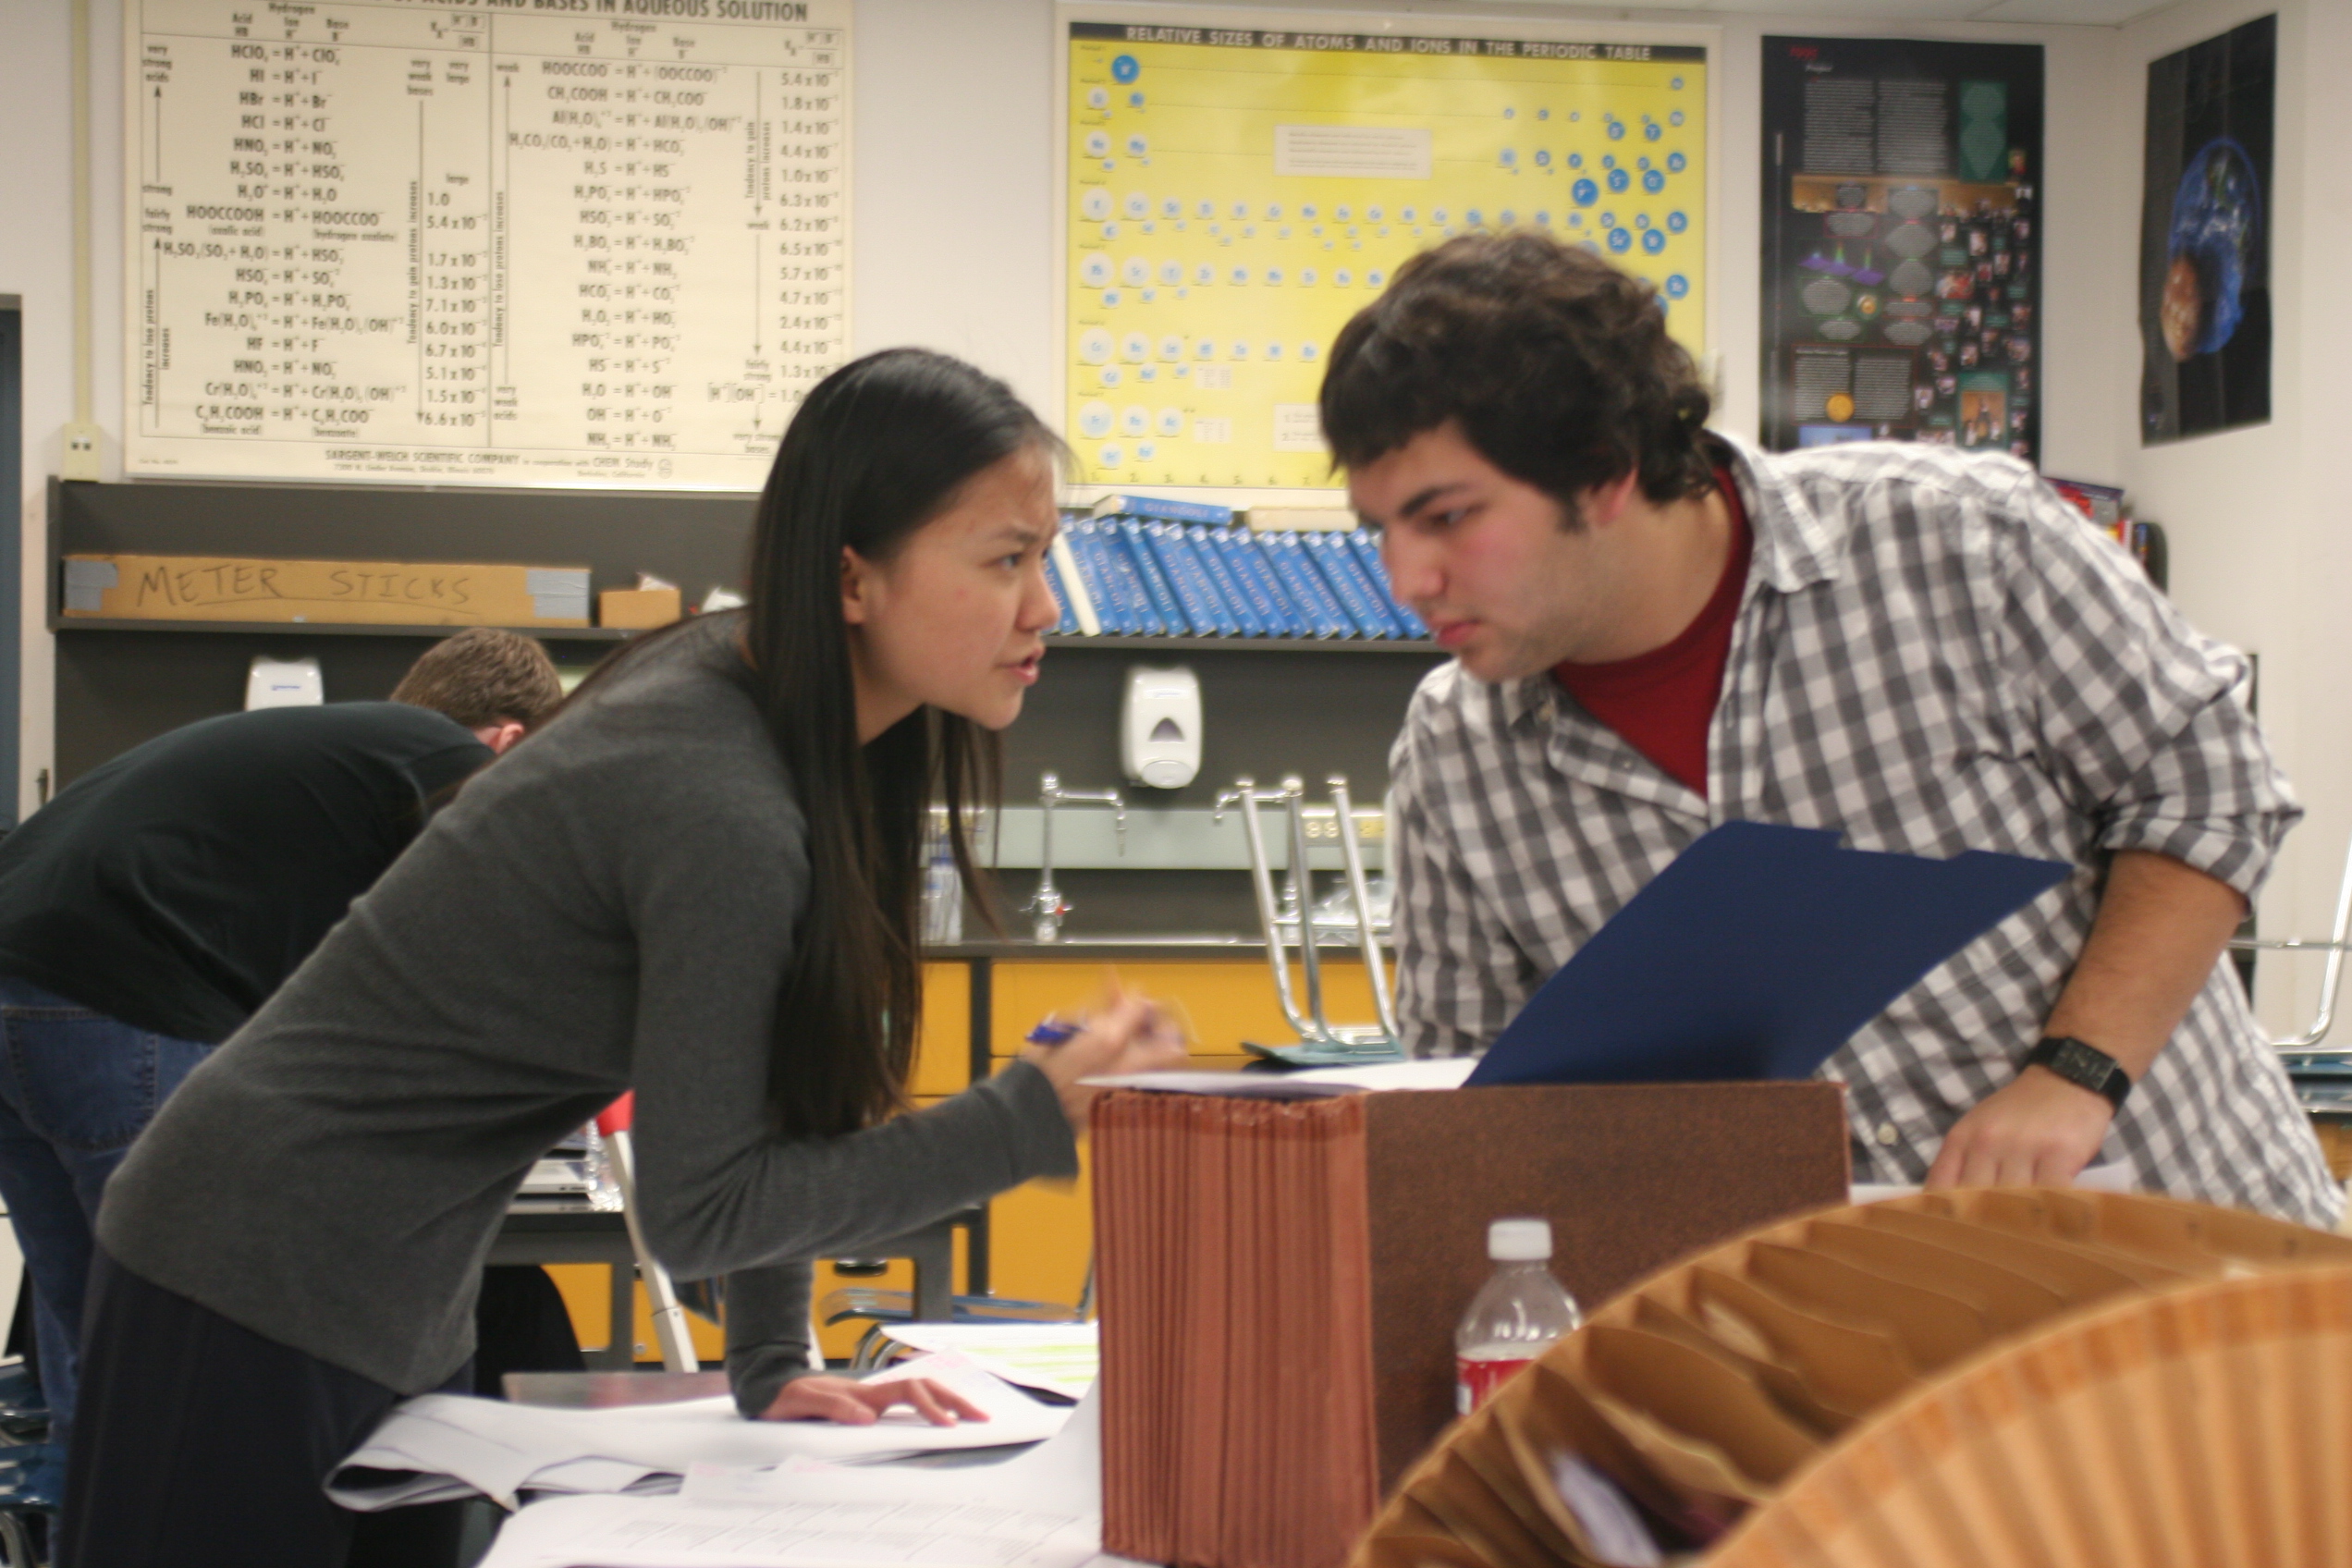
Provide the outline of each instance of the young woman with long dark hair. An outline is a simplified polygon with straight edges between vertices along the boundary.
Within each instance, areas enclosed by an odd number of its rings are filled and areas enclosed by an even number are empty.
[[[180,1088],[116,1175],[102,1209],[63,1538],[73,1568],[173,1562],[327,1568],[345,1560],[353,1519],[323,1497],[321,1480],[399,1397],[444,1386],[467,1362],[473,1281],[510,1198],[535,1158],[625,1089],[634,1088],[641,1217],[653,1249],[682,1278],[748,1271],[745,1306],[773,1320],[805,1314],[805,1259],[855,1251],[1037,1176],[1074,1174],[1086,1075],[1172,1064],[1181,1055],[1143,1002],[1122,998],[1077,1036],[933,1108],[906,1112],[904,1092],[919,1008],[918,900],[929,806],[943,800],[965,876],[964,812],[993,785],[993,734],[1018,715],[1055,615],[1041,565],[1054,529],[1055,441],[1008,388],[956,360],[904,349],[862,359],[820,383],[792,420],[758,508],[749,612],[692,620],[616,658],[542,731],[464,790],[273,999]],[[882,1399],[841,1379],[790,1383],[766,1367],[754,1411],[867,1418]]]

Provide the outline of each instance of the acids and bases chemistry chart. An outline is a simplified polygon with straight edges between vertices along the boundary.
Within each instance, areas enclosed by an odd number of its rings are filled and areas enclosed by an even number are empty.
[[[1591,247],[1657,287],[1673,335],[1696,354],[1704,349],[1707,55],[1700,46],[1283,31],[1072,21],[1068,33],[1065,428],[1089,482],[1316,488],[1332,484],[1315,405],[1326,351],[1339,330],[1413,254],[1464,231],[1529,227]]]
[[[757,489],[799,398],[844,358],[848,338],[849,0],[128,0],[126,468],[131,474]]]

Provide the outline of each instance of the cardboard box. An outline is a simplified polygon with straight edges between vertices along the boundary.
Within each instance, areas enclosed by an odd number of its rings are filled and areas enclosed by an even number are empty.
[[[1841,1202],[1848,1193],[1849,1154],[1842,1086],[1825,1082],[1537,1086],[1368,1093],[1298,1102],[1119,1090],[1095,1103],[1091,1130],[1100,1309],[1105,1551],[1193,1568],[1338,1568],[1381,1499],[1455,1415],[1453,1333],[1464,1308],[1494,1269],[1486,1254],[1488,1222],[1501,1216],[1544,1216],[1553,1225],[1555,1275],[1591,1307],[1672,1260],[1773,1219]]]
[[[80,555],[65,557],[61,609],[64,617],[186,621],[582,628],[589,624],[589,569],[474,563],[433,563],[119,555]]]
[[[598,594],[598,624],[605,628],[654,629],[669,625],[680,619],[683,612],[681,590],[672,588],[605,590]]]

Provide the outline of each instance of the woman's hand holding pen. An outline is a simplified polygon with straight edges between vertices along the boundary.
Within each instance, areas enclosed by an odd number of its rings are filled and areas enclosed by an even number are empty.
[[[1054,1085],[1073,1132],[1084,1133],[1091,1102],[1099,1091],[1082,1083],[1086,1078],[1169,1070],[1183,1066],[1187,1059],[1181,1031],[1166,1012],[1143,996],[1123,990],[1115,994],[1109,1009],[1088,1019],[1059,1045],[1033,1045],[1022,1058],[1036,1066]]]

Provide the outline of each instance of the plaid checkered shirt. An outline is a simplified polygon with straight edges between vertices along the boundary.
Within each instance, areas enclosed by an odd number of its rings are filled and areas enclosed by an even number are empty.
[[[1708,745],[1708,797],[1690,791],[1592,717],[1548,675],[1488,685],[1448,663],[1416,692],[1392,756],[1400,1021],[1414,1055],[1476,1053],[1493,1040],[1538,985],[1680,851],[1709,828],[1735,819],[1837,829],[1854,848],[1941,857],[1977,848],[2072,863],[2076,873],[1934,971],[1836,1052],[1820,1074],[1845,1084],[1858,1181],[1918,1183],[1957,1119],[2018,1073],[2092,926],[2108,852],[2138,849],[2165,854],[2253,895],[2299,810],[2247,709],[2247,661],[2188,627],[2124,552],[2015,460],[1909,444],[1844,446],[1771,457],[1736,447],[1733,469],[1755,545]],[[2225,961],[2118,1115],[2099,1158],[2124,1163],[2137,1186],[2334,1226],[2345,1199]]]

